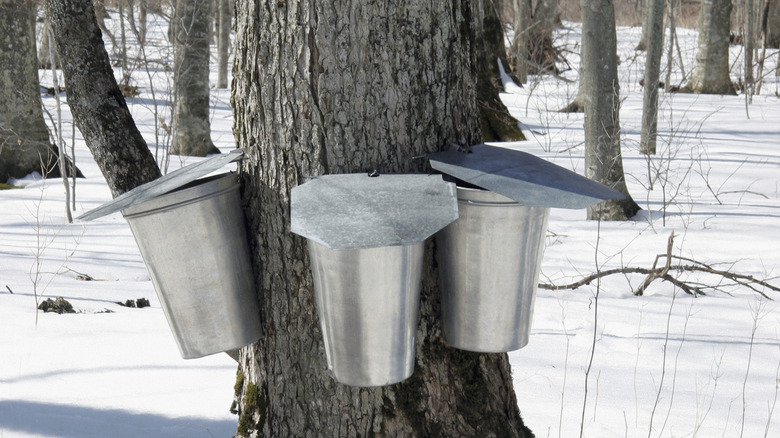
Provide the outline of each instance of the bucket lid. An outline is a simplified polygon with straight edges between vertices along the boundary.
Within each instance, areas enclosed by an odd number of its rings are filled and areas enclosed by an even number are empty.
[[[339,174],[320,176],[291,190],[291,231],[302,236],[320,243],[333,250],[356,249],[414,244],[424,240],[458,218],[457,198],[454,184],[443,181],[440,175],[428,175],[416,174],[369,176],[365,174]]]
[[[532,206],[579,209],[610,199],[624,199],[624,195],[615,190],[562,167],[525,152],[481,144],[470,147],[469,153],[454,150],[435,153],[428,156],[432,167],[441,172],[473,185],[498,193],[527,206]]]
[[[181,187],[199,178],[217,170],[230,163],[239,159],[243,154],[243,150],[237,149],[225,154],[215,155],[197,163],[180,168],[150,182],[141,185],[116,197],[112,200],[98,207],[83,214],[75,219],[82,221],[89,221],[123,210],[132,205],[146,201]]]

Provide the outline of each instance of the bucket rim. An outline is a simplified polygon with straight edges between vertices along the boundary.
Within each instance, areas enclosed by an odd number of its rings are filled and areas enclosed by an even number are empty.
[[[457,186],[456,187],[458,204],[462,203],[478,205],[484,205],[505,206],[509,207],[514,206],[526,206],[508,197],[487,189]]]
[[[177,208],[217,196],[240,188],[240,183],[235,172],[228,172],[199,179],[155,197],[132,205],[120,211],[125,219],[131,219]]]

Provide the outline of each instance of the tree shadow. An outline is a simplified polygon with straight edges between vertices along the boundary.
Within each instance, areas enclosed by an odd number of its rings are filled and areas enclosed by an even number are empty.
[[[35,436],[45,436],[69,438],[108,437],[116,438],[157,437],[229,437],[234,435],[236,430],[236,421],[190,417],[169,418],[165,416],[146,413],[135,413],[118,409],[100,409],[83,406],[76,406],[20,400],[0,400],[0,436],[16,436],[20,434]]]

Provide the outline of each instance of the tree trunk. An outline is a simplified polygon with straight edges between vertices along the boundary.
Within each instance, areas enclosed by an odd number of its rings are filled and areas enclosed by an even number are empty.
[[[536,6],[534,10],[533,21],[529,27],[528,46],[530,60],[532,71],[541,74],[553,72],[557,74],[558,70],[555,63],[558,57],[557,49],[554,47],[552,38],[556,23],[556,17],[558,6],[558,0],[537,0]]]
[[[112,53],[116,54],[119,47],[113,34],[105,25],[105,20],[109,18],[107,10],[105,4],[105,0],[94,0],[94,5],[95,13],[97,17],[97,23],[101,31],[108,36],[111,42]]]
[[[646,44],[646,59],[644,77],[642,124],[640,143],[640,152],[646,154],[655,154],[656,150],[659,78],[660,74],[660,65],[663,49],[664,27],[663,29],[664,6],[665,0],[649,0],[646,4],[645,9],[647,16],[643,27],[647,27],[648,33]]]
[[[34,4],[30,2],[6,0],[0,0],[0,182],[4,182],[11,178],[20,178],[33,172],[39,172],[45,176],[60,176],[57,151],[50,141],[49,132],[43,117],[38,75],[38,61],[36,52]]]
[[[503,91],[503,85],[498,66],[499,60],[503,66],[508,66],[503,28],[499,15],[499,0],[479,0],[475,4],[481,6],[474,11],[482,18],[476,20],[477,26],[476,32],[477,62],[477,102],[483,137],[483,141],[520,141],[526,139],[519,127],[516,120],[509,114],[508,110],[499,97],[499,93]]]
[[[762,27],[766,35],[767,48],[780,48],[780,0],[770,0],[769,2],[768,8],[766,8],[762,18]]]
[[[107,181],[112,194],[116,196],[160,176],[160,172],[144,140],[134,122],[117,84],[103,41],[93,5],[91,0],[45,0],[46,7],[63,70],[68,100],[75,122],[86,141],[88,147]]]
[[[631,198],[626,186],[620,147],[620,135],[619,114],[620,104],[617,71],[617,46],[613,0],[581,0],[582,19],[583,21],[581,66],[582,70],[582,89],[585,105],[585,173],[588,178],[618,190],[627,197],[623,200],[612,200],[603,202],[588,208],[588,219],[615,220],[625,220],[635,215],[640,208]]]
[[[230,36],[232,20],[232,15],[229,0],[216,0],[218,4],[218,71],[217,88],[227,88],[228,84],[228,63],[230,43]]]
[[[171,153],[192,156],[202,156],[220,152],[213,143],[210,136],[209,101],[209,59],[211,0],[178,0],[176,4],[175,24],[174,87],[175,95],[174,99],[173,130]]]
[[[641,9],[642,26],[640,40],[634,50],[640,51],[644,51],[647,49],[649,32],[651,32],[650,28],[650,24],[647,22],[650,18],[651,10],[650,12],[652,0],[647,0],[637,3],[639,8],[641,2]]]
[[[240,436],[532,436],[520,419],[507,354],[476,354],[453,349],[443,343],[439,315],[439,289],[433,241],[427,245],[422,290],[414,375],[402,383],[383,387],[357,388],[338,384],[327,373],[305,239],[290,233],[290,190],[315,175],[379,170],[384,173],[426,172],[425,161],[414,158],[438,150],[447,143],[472,144],[481,141],[476,103],[476,7],[471,1],[435,2],[405,2],[399,5],[378,1],[336,4],[329,0],[290,0],[274,2],[243,0],[236,3],[237,14],[233,97],[237,142],[248,154],[241,167],[245,205],[264,333],[257,343],[242,350],[236,393]]]
[[[38,65],[40,69],[51,69],[50,45],[50,26],[47,19],[43,19],[41,34],[41,43],[38,49]],[[59,63],[57,60],[56,68],[60,67]],[[55,54],[55,60],[57,57],[56,52]]]
[[[732,5],[731,0],[702,0],[699,23],[699,34],[695,68],[690,82],[681,91],[701,94],[736,94],[729,75],[729,27]]]
[[[754,90],[755,82],[753,71],[753,57],[755,46],[756,29],[755,28],[755,2],[751,0],[744,0],[743,4],[745,19],[743,31],[744,60],[745,90],[746,97],[750,100]]]
[[[578,72],[578,85],[577,94],[574,99],[568,104],[564,107],[557,111],[559,112],[564,113],[584,113],[585,99],[583,91],[583,85],[584,83],[582,65],[582,57],[584,54],[582,51],[582,46],[580,47],[581,53],[580,52],[581,58],[580,66]]]
[[[513,0],[514,18],[513,24],[514,30],[514,35],[511,46],[511,56],[513,67],[513,72],[519,83],[523,84],[527,82],[528,68],[528,30],[532,17],[531,0]]]

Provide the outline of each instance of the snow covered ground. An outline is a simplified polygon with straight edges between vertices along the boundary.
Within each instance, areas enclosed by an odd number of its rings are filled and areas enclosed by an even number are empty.
[[[237,418],[230,413],[236,365],[226,354],[186,361],[180,357],[130,230],[119,213],[88,223],[67,224],[64,218],[64,192],[60,180],[29,177],[17,182],[24,189],[0,191],[0,413],[0,437],[228,437],[234,434]],[[577,437],[582,425],[585,437],[779,436],[780,416],[775,411],[780,375],[780,311],[776,302],[744,287],[728,287],[721,278],[688,272],[680,278],[709,285],[723,285],[726,290],[694,298],[668,283],[654,282],[642,297],[630,293],[645,277],[614,275],[572,291],[538,291],[530,345],[510,354],[518,402],[525,420],[538,437]],[[675,233],[673,254],[707,263],[712,267],[780,282],[780,82],[770,74],[746,114],[744,96],[661,95],[658,154],[649,160],[638,152],[642,94],[637,83],[643,68],[643,55],[633,52],[640,30],[619,28],[624,163],[630,192],[644,210],[633,222],[600,223],[584,220],[584,211],[552,210],[541,281],[562,285],[598,270],[626,267],[651,267],[657,254],[665,253],[670,233]],[[554,113],[575,95],[577,85],[547,76],[522,88],[509,84],[502,98],[527,129],[529,141],[510,145],[580,172],[583,167],[582,115]],[[162,103],[171,87],[161,68],[149,73],[138,67],[133,75],[143,94],[127,102],[150,147],[166,141],[164,128],[156,127],[149,78],[158,86],[155,98]],[[79,133],[75,132],[76,161],[87,178],[77,181],[76,215],[85,212],[112,198]],[[233,148],[228,90],[212,90],[212,138],[224,152]],[[69,300],[79,313],[63,315],[35,312],[38,301],[59,296]],[[696,33],[679,29],[686,74],[692,71]],[[571,51],[566,58],[577,65],[578,26],[570,24],[558,35]],[[165,58],[165,51],[154,51],[165,29],[157,29],[150,39],[150,57]],[[145,297],[153,304],[143,309],[122,307],[116,302]],[[70,142],[70,114],[64,107],[64,136]],[[171,169],[199,160],[171,157]],[[45,106],[54,113],[55,98],[44,96]],[[672,82],[679,84],[684,78],[677,67]],[[770,67],[777,63],[778,51],[771,51]],[[156,117],[171,120],[165,106]],[[51,83],[51,75],[42,72],[42,84]],[[733,48],[732,62],[738,63],[739,48]],[[564,72],[564,77],[575,80],[575,71]],[[763,290],[772,299],[780,294]]]

